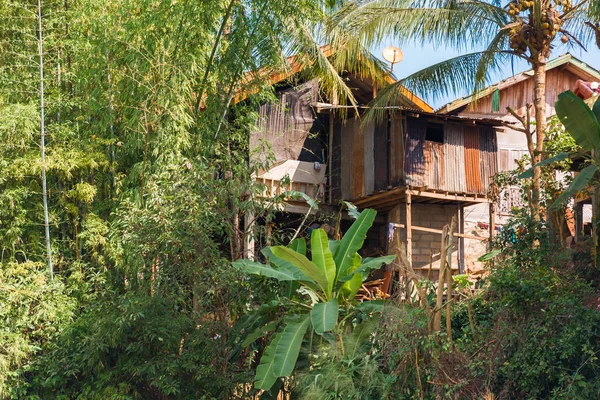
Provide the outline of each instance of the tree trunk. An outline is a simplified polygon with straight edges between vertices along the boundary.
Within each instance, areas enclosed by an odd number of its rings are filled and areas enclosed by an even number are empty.
[[[544,143],[546,124],[546,100],[545,96],[546,64],[546,59],[542,54],[538,54],[534,58],[533,68],[534,72],[534,100],[535,120],[536,124],[535,135],[536,140],[534,153],[531,155],[532,159],[532,166],[542,161],[543,155]],[[539,221],[541,216],[540,204],[541,200],[541,167],[533,167],[532,195],[531,200],[532,216],[535,221]]]

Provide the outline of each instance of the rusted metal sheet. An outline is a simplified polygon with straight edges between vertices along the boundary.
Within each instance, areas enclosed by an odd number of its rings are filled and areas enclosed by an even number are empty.
[[[406,118],[399,115],[393,115],[391,122],[389,150],[389,184],[394,187],[403,184],[404,180],[405,162],[405,152],[404,145],[406,136]]]
[[[495,131],[490,127],[481,127],[479,139],[480,145],[479,147],[481,156],[480,155],[481,161],[480,171],[482,183],[481,193],[484,195],[492,182],[492,176],[498,172],[498,152]]]
[[[425,154],[426,164],[425,169],[426,173],[425,184],[429,189],[439,190],[443,190],[445,182],[444,149],[444,144],[430,141],[425,141]]]
[[[464,124],[448,123],[445,126],[444,138],[445,154],[445,168],[446,172],[445,189],[447,191],[461,193],[467,193],[464,159]]]
[[[478,127],[464,126],[464,158],[465,172],[467,191],[471,193],[483,193],[483,186],[481,178],[482,164],[487,163],[487,160],[480,158],[480,146],[479,139],[480,131]],[[485,152],[481,154],[485,156]]]
[[[375,185],[375,170],[374,147],[374,133],[375,127],[373,123],[370,123],[365,126],[363,131],[364,145],[364,193],[365,195],[373,193]]]
[[[377,191],[385,190],[388,186],[389,178],[388,173],[389,169],[388,162],[388,151],[390,155],[394,152],[393,143],[390,143],[388,148],[388,132],[386,123],[375,124],[374,135],[374,190]]]
[[[427,124],[427,120],[424,118],[407,118],[407,130],[408,132],[406,146],[406,159],[405,163],[406,171],[406,184],[413,186],[424,186],[425,176],[425,164],[424,147]]]

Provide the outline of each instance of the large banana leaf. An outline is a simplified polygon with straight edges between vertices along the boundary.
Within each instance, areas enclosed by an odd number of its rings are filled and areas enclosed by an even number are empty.
[[[573,136],[578,145],[587,150],[600,149],[600,125],[594,113],[584,102],[571,91],[559,93],[558,100],[555,104],[556,112],[559,118],[565,127],[566,131]]]
[[[293,241],[289,243],[288,248],[289,248],[303,255],[306,255],[306,248],[307,248],[306,244],[306,240],[303,238],[298,238],[293,240]]]
[[[276,269],[270,266],[249,260],[244,259],[233,262],[232,264],[235,268],[244,272],[276,279],[280,281],[288,281],[305,280],[310,281],[310,278],[306,277],[298,268],[291,268],[285,264],[281,265]]]
[[[288,286],[286,289],[286,294],[288,298],[292,298],[300,286],[302,284],[310,288],[314,291],[319,291],[320,287],[313,279],[307,276],[294,264],[291,262],[283,259],[273,254],[272,247],[266,247],[261,250],[263,254],[269,261],[269,263],[277,269],[296,270],[304,278],[288,282]],[[303,250],[301,244],[297,247],[299,250]],[[305,242],[303,238],[304,245],[305,247]],[[304,253],[306,250],[304,247]]]
[[[242,343],[242,347],[247,347],[258,339],[275,330],[282,318],[280,318],[270,322],[264,326],[258,327],[255,331],[248,335]]]
[[[328,286],[327,278],[325,272],[308,259],[303,255],[283,246],[274,246],[270,248],[270,250],[274,256],[292,264],[304,274],[317,283],[323,293],[325,294]]]
[[[335,256],[336,253],[340,243],[340,240],[329,240],[329,248],[331,253]]]
[[[552,157],[547,159],[546,159],[534,165],[534,167],[530,168],[522,173],[517,177],[518,179],[533,178],[533,169],[536,167],[540,167],[551,164],[555,162],[563,161],[569,157],[570,153],[566,152],[562,152]]]
[[[312,262],[320,268],[324,272],[327,281],[326,292],[326,298],[331,299],[332,290],[335,282],[336,274],[336,266],[331,252],[330,252],[327,234],[323,229],[316,229],[312,231],[311,238],[311,248]]]
[[[577,174],[567,189],[558,197],[554,203],[551,208],[557,208],[565,203],[573,196],[578,192],[584,189],[591,181],[598,170],[598,167],[595,165],[590,165]]]
[[[291,375],[296,363],[304,336],[310,323],[310,319],[308,314],[304,319],[298,322],[292,322],[287,324],[281,333],[274,356],[273,371],[274,375],[278,377],[282,377]]]
[[[381,257],[373,258],[367,258],[363,260],[360,266],[349,274],[338,279],[339,282],[345,282],[353,278],[354,275],[359,274],[368,274],[371,270],[380,268],[384,265],[388,265],[393,262],[396,256],[394,255],[389,255]]]
[[[334,299],[325,303],[318,303],[313,306],[310,313],[311,321],[315,332],[320,335],[328,331],[332,331],[335,327],[337,322],[339,309],[339,305],[338,300]]]
[[[598,121],[600,122],[600,98],[597,98],[595,102],[594,103],[592,110],[594,113]]]
[[[351,265],[348,269],[348,275],[352,275],[352,276],[348,281],[344,282],[341,288],[340,293],[342,297],[340,299],[352,300],[360,288],[363,282],[363,278],[362,274],[353,275],[351,274],[359,268],[362,262],[362,257],[358,253],[354,253],[354,257]]]
[[[271,388],[277,379],[274,373],[275,359],[276,350],[282,334],[281,333],[277,333],[266,348],[261,358],[260,363],[257,368],[254,380],[254,385],[256,389],[261,389],[267,391]]]
[[[371,226],[376,216],[376,211],[371,209],[365,209],[356,220],[344,235],[340,243],[334,256],[335,262],[337,266],[338,276],[344,276],[348,275],[353,264],[355,253],[361,248],[366,237],[366,233]]]

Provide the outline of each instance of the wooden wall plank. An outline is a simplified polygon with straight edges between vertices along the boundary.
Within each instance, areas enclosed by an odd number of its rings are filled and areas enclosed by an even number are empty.
[[[364,139],[361,129],[361,121],[357,119],[351,119],[348,123],[348,128],[352,130],[352,161],[353,171],[351,185],[352,185],[351,190],[352,195],[351,199],[359,198],[365,195],[364,187],[365,177]]]
[[[364,140],[364,195],[372,194],[375,188],[375,169],[374,146],[374,139],[375,125],[372,123],[368,123],[364,128],[363,136]],[[378,160],[377,162],[383,161]]]
[[[353,177],[353,133],[351,120],[349,120],[341,126],[340,134],[336,136],[341,137],[341,198],[347,200],[352,199],[353,193],[352,189]]]
[[[427,124],[427,120],[424,118],[407,118],[407,130],[408,132],[406,144],[406,159],[405,164],[406,174],[405,178],[407,186],[408,185],[417,187],[424,186],[425,165],[424,146]]]
[[[342,133],[342,126],[339,118],[334,117],[333,142],[332,157],[331,180],[333,201],[335,202],[341,200],[342,196],[342,160],[343,156],[342,149],[342,141],[341,137]]]
[[[404,146],[406,134],[406,118],[398,114],[394,114],[391,121],[390,132],[390,141],[389,146],[390,150],[389,173],[389,184],[394,187],[400,186],[404,183],[405,165],[405,153]]]
[[[381,123],[375,125],[373,138],[374,144],[374,190],[377,191],[385,190],[387,188],[389,181],[389,172],[390,168],[388,155],[393,154],[393,148],[392,143],[388,143],[388,134],[387,123]]]

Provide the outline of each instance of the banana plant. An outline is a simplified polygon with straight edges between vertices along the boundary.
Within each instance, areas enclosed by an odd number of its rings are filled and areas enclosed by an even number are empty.
[[[555,203],[557,205],[563,204],[578,192],[584,189],[597,177],[600,166],[600,102],[596,101],[591,109],[588,105],[571,91],[567,91],[558,95],[558,100],[555,104],[556,112],[564,126],[566,131],[573,137],[576,142],[584,151],[583,156],[588,159],[589,165],[579,172],[575,177],[569,186],[557,199]]]
[[[239,260],[233,263],[234,267],[244,272],[286,282],[296,289],[290,293],[289,307],[283,319],[279,319],[275,324],[271,321],[253,332],[245,341],[246,345],[264,335],[277,329],[262,356],[255,375],[254,384],[257,389],[269,390],[280,377],[286,377],[292,374],[305,336],[310,329],[319,335],[336,340],[336,334],[341,341],[340,326],[356,311],[365,307],[356,307],[355,296],[370,272],[392,262],[396,256],[388,256],[363,259],[358,253],[375,218],[376,212],[368,208],[361,213],[340,241],[329,240],[325,231],[321,229],[312,230],[310,245],[311,260],[307,256],[307,248],[305,239],[297,239],[288,246],[273,246],[265,248],[262,252],[270,264],[263,264],[248,260]],[[370,310],[377,310],[378,303],[374,303]]]
[[[552,208],[557,208],[562,206],[573,196],[587,187],[596,178],[600,169],[600,101],[596,101],[591,109],[588,105],[571,91],[560,93],[555,104],[556,113],[567,132],[572,136],[576,143],[584,152],[577,153],[585,159],[589,165],[580,171],[574,178],[569,185],[554,201]],[[537,163],[534,167],[550,165],[568,158],[575,153],[561,152],[555,156]],[[533,167],[521,174],[518,178],[531,178],[533,174]]]

